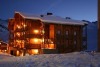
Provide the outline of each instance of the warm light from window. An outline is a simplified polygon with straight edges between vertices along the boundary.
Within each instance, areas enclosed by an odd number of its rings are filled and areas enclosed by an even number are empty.
[[[40,33],[39,32],[39,30],[34,30],[33,32],[36,34]]]
[[[20,33],[17,33],[17,36],[20,36]]]
[[[32,54],[38,54],[39,50],[38,52],[38,49],[32,49]]]
[[[8,50],[3,50],[6,52]]]
[[[1,41],[0,43],[1,45]]]
[[[17,57],[19,55],[19,51],[17,49],[16,55],[17,53]]]
[[[54,47],[55,49],[54,44],[45,44],[45,48],[48,49],[54,49]]]
[[[26,27],[25,23],[23,26]]]
[[[54,49],[54,44],[49,44],[49,49]]]
[[[44,42],[44,37],[42,40],[41,38],[41,42]]]
[[[41,42],[42,44],[41,39],[35,38],[31,39],[30,38],[30,43],[33,44],[41,44]]]
[[[38,42],[38,39],[36,38],[34,38],[34,42]]]
[[[22,42],[20,40],[16,40],[17,44],[18,43]]]
[[[52,44],[54,43],[52,42],[51,42]]]
[[[17,25],[17,28],[20,29],[21,29],[21,26]]]
[[[38,49],[35,49],[34,52],[36,55],[38,53]]]
[[[42,31],[43,35],[45,32],[43,29]]]
[[[21,24],[25,27],[27,26],[23,23]]]

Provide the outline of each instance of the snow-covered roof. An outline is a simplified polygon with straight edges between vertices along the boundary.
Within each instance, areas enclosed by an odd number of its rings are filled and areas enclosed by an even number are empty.
[[[30,19],[38,19],[42,21],[43,22],[47,23],[51,23],[62,24],[75,25],[84,25],[89,23],[83,21],[70,19],[63,18],[58,16],[48,15],[37,15],[27,14],[19,12],[15,12],[15,13],[19,13],[23,18]]]

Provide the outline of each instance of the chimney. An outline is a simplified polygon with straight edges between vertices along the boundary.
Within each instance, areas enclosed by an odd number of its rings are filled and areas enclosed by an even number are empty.
[[[44,17],[44,15],[39,15],[42,17]]]
[[[66,19],[72,19],[70,17],[66,17]]]
[[[47,15],[54,15],[52,13],[48,12]]]

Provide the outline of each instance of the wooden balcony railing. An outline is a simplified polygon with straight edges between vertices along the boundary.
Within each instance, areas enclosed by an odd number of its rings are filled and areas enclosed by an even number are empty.
[[[25,48],[28,49],[41,49],[41,44],[29,44],[25,45]]]

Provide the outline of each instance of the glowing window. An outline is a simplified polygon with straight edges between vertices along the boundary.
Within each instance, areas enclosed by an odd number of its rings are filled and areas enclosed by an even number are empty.
[[[32,38],[31,40],[30,38],[30,43],[33,44],[41,44],[42,42],[42,40],[38,38]]]
[[[15,34],[19,37],[20,37],[20,33],[18,32]]]
[[[31,54],[39,54],[39,50],[37,49],[32,49],[31,52]]]
[[[21,29],[21,26],[17,25],[17,28],[20,29]]]
[[[34,34],[38,34],[39,32],[39,30],[33,30]]]

